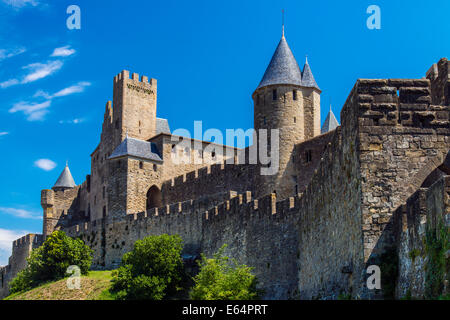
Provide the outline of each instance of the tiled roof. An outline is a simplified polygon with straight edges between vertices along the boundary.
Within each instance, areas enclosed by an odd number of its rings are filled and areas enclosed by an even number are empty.
[[[76,186],[76,185],[69,169],[67,163],[64,169],[57,180],[53,187],[54,188],[72,188]]]
[[[171,134],[170,128],[167,119],[160,118],[156,118],[156,135],[162,133]]]
[[[302,74],[302,85],[306,87],[311,87],[316,88],[320,90],[315,80],[309,65],[307,59],[306,60]]]
[[[109,158],[110,159],[118,158],[125,156],[130,156],[146,160],[162,161],[160,153],[155,143],[137,139],[131,138],[127,136],[121,143],[113,152]]]
[[[283,35],[276,49],[260,83],[257,89],[266,86],[276,84],[291,84],[302,85],[302,79],[301,72],[293,54],[288,45],[284,36]]]
[[[331,109],[330,110],[327,116],[321,129],[321,134],[322,134],[326,133],[335,129],[339,126],[339,124],[334,114]]]

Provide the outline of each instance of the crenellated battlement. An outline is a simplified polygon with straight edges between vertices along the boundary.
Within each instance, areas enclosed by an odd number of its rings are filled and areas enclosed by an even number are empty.
[[[38,246],[43,243],[43,235],[41,234],[28,234],[14,241],[13,242],[13,251],[27,246],[33,245],[33,247]]]
[[[128,70],[124,70],[114,77],[114,82],[115,84],[125,80],[130,80],[136,83],[139,83],[150,86],[156,86],[157,82],[157,80],[153,78],[149,78],[149,77],[142,75],[140,78],[138,73],[132,73],[130,79],[130,73]]]
[[[221,192],[225,192],[230,189],[242,193],[248,190],[254,192],[254,174],[257,168],[257,165],[241,164],[229,164],[222,162],[203,167],[165,181],[162,184],[161,190],[163,195],[163,203],[168,204],[181,201],[186,201],[188,196],[193,199]]]
[[[182,185],[186,183],[190,183],[194,182],[199,179],[207,178],[210,175],[218,175],[222,173],[222,171],[231,171],[236,169],[236,166],[233,164],[226,164],[223,162],[214,164],[203,167],[175,177],[167,181],[163,182],[163,186],[169,187],[173,187]]]
[[[43,207],[46,206],[50,206],[54,205],[54,191],[50,189],[44,189],[42,190],[41,191],[41,204]]]
[[[358,115],[361,117],[362,125],[379,126],[411,126],[423,128],[445,128],[449,127],[450,123],[448,118],[449,106],[438,106],[430,104],[432,100],[431,95],[430,80],[426,79],[401,79],[369,80],[361,79],[357,81],[355,93],[358,95]]]
[[[79,237],[94,250],[94,268],[117,268],[123,254],[131,250],[135,241],[150,235],[177,234],[183,239],[184,253],[195,257],[201,253],[210,256],[226,243],[228,255],[254,268],[257,279],[269,298],[336,298],[340,293],[369,298],[371,294],[364,290],[365,265],[379,264],[382,255],[400,239],[394,232],[405,205],[414,211],[410,197],[418,190],[422,193],[428,185],[449,172],[448,151],[450,146],[449,65],[447,59],[442,59],[431,67],[424,79],[358,79],[341,110],[341,125],[334,130],[304,141],[285,134],[284,166],[275,180],[260,180],[259,165],[215,163],[201,167],[191,166],[180,169],[160,164],[156,167],[134,160],[114,163],[105,161],[114,147],[121,143],[127,136],[151,141],[156,128],[156,80],[124,70],[114,77],[114,108],[108,102],[105,112],[106,128],[100,146],[94,151],[92,175],[82,185],[67,191],[42,190],[41,201],[44,211],[44,232],[60,229],[73,237]],[[438,204],[437,209],[448,214],[450,181],[448,177],[427,191],[429,202]],[[14,242],[14,257],[22,266],[29,251],[43,241],[43,235],[28,235]],[[313,121],[312,102],[302,106],[309,110],[302,119],[298,114],[279,114],[289,127],[301,121]],[[292,101],[309,102],[304,99],[294,99],[294,90],[275,91],[280,106]],[[256,98],[255,105],[264,106],[264,101],[274,101],[274,92],[270,90]],[[161,141],[163,157],[171,153],[171,142]],[[314,137],[313,131],[309,130],[304,137]],[[93,215],[82,215],[83,210],[92,211]],[[274,110],[271,104],[267,116]],[[158,207],[138,212],[154,205]],[[76,203],[81,197],[84,203]]]

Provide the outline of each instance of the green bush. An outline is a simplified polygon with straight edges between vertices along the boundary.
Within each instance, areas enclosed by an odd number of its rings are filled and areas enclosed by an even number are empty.
[[[190,293],[191,299],[198,300],[248,300],[257,299],[260,293],[256,288],[257,283],[256,278],[251,272],[252,268],[245,265],[240,265],[233,259],[229,258],[223,254],[226,247],[225,244],[214,256],[212,259],[208,259],[203,255],[200,264],[200,271],[194,278],[195,284]]]
[[[135,242],[133,250],[125,254],[122,259],[122,264],[114,273],[112,283],[112,290],[118,299],[130,300],[141,299],[160,300],[168,297],[176,293],[183,275],[183,261],[181,255],[183,246],[181,237],[177,235],[171,235],[164,234],[159,236],[150,236]]]
[[[41,247],[33,250],[27,260],[27,267],[19,273],[10,283],[10,292],[14,293],[28,290],[45,282],[61,279],[69,275],[65,273],[70,265],[75,265],[80,268],[81,274],[85,275],[88,273],[92,260],[92,250],[80,239],[75,239],[68,237],[63,231],[55,231],[48,237]]]

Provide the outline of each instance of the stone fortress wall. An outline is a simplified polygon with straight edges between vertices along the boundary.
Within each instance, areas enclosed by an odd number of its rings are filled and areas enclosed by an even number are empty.
[[[43,235],[39,234],[28,234],[14,241],[12,245],[12,253],[9,259],[8,265],[3,267],[0,266],[0,298],[4,297],[8,295],[8,283],[22,270],[26,267],[26,260],[30,255],[32,250],[41,246],[44,240]]]
[[[376,298],[380,292],[372,292],[365,287],[366,269],[369,264],[383,264],[383,254],[394,248],[398,259],[397,297],[402,297],[409,290],[418,296],[424,293],[420,278],[413,282],[413,270],[420,269],[420,260],[412,263],[407,251],[418,245],[423,234],[415,230],[426,228],[436,229],[435,217],[440,216],[449,228],[448,172],[445,158],[450,148],[449,64],[447,59],[442,59],[427,72],[427,79],[357,80],[341,112],[342,125],[333,131],[295,145],[290,160],[300,181],[292,197],[281,197],[275,193],[259,196],[258,183],[248,183],[257,174],[258,166],[217,164],[198,168],[186,167],[186,171],[173,175],[161,173],[158,184],[162,192],[162,206],[147,210],[141,206],[128,211],[126,201],[118,205],[124,214],[120,217],[109,215],[75,219],[60,228],[72,236],[80,237],[94,249],[94,267],[99,268],[112,268],[118,265],[123,254],[131,249],[134,242],[148,235],[167,233],[178,234],[185,240],[184,256],[212,255],[224,243],[228,244],[227,253],[241,262],[252,266],[268,299],[303,298],[337,298],[340,293],[367,298]],[[130,192],[127,173],[130,166],[138,173],[140,159],[129,159],[114,173],[109,171],[108,178],[116,181],[107,187],[116,189],[118,195]],[[66,195],[62,204],[57,208],[76,206],[76,194],[82,194],[89,185],[87,181]],[[43,195],[44,214],[58,197],[44,190]],[[166,140],[161,143],[163,155],[172,152],[173,144]],[[18,251],[13,253],[12,260],[24,261]],[[48,219],[46,234],[52,230],[52,225]],[[64,215],[62,211],[54,217],[60,220]],[[419,215],[426,215],[428,219],[418,219]],[[306,154],[314,154],[314,161],[307,161],[312,158]],[[417,194],[423,195],[416,200]]]

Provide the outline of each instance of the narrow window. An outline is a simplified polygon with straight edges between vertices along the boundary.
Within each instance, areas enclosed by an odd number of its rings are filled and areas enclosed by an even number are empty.
[[[306,162],[311,162],[312,160],[312,152],[311,150],[307,150],[305,153],[305,158]]]
[[[105,196],[105,186],[103,186],[102,195],[104,200]]]
[[[106,206],[103,206],[103,218],[107,217],[106,216]]]
[[[117,119],[115,123],[115,128],[118,129],[119,129],[119,123]]]
[[[295,124],[296,122],[296,117],[293,118],[294,122]]]
[[[153,170],[156,171],[157,171],[157,166],[155,163],[153,166]]]
[[[277,98],[277,91],[275,88],[272,92],[272,96],[273,100],[276,100]]]
[[[293,100],[297,100],[297,91],[295,90],[293,90]]]
[[[264,125],[266,125],[266,117],[264,117],[263,120]]]
[[[91,175],[87,175],[86,177],[87,191],[89,193],[90,193],[91,179]]]
[[[216,153],[214,152],[212,152],[212,158],[215,158],[216,157]]]
[[[143,161],[140,161],[139,164],[139,168],[142,169],[143,169]]]

